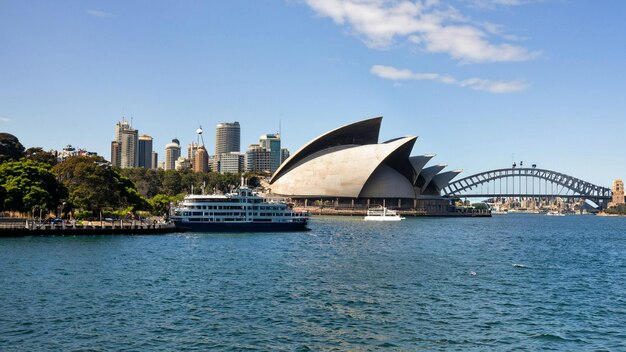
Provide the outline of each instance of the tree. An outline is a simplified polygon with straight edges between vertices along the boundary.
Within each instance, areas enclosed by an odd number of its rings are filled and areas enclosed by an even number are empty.
[[[51,152],[45,151],[39,147],[32,147],[25,150],[24,157],[27,159],[44,163],[48,164],[52,166],[57,165],[57,158],[55,154]]]
[[[4,209],[25,212],[30,212],[33,208],[37,207],[45,209],[55,209],[62,199],[66,194],[66,190],[57,180],[57,179],[50,169],[50,165],[30,160],[22,159],[24,160],[7,162],[0,164],[0,185],[4,190],[5,194],[3,203]]]
[[[18,138],[11,134],[7,133],[0,133],[0,162],[15,160],[19,160],[24,154],[24,149],[23,145],[19,142]]]
[[[121,175],[130,179],[135,184],[136,188],[140,195],[146,198],[152,198],[158,194],[162,193],[161,186],[164,173],[164,170],[158,170],[142,168],[126,168],[117,170]]]
[[[150,204],[156,215],[164,215],[168,213],[169,209],[170,203],[182,200],[182,196],[170,196],[163,194],[158,194],[150,200]]]
[[[76,156],[69,158],[55,166],[53,170],[69,191],[69,202],[77,207],[91,211],[96,217],[101,210],[108,208],[130,207],[137,211],[149,208],[148,202],[139,195],[133,182],[128,178],[121,175],[111,167],[101,156]]]
[[[182,178],[180,173],[176,170],[166,170],[164,173],[162,186],[161,193],[172,196],[179,194],[184,192],[184,187],[182,184]]]

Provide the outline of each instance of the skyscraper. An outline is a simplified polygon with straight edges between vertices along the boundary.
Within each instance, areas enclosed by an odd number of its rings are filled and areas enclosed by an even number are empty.
[[[116,125],[116,137],[111,146],[111,162],[113,166],[125,168],[134,167],[138,167],[138,131],[130,126],[129,121],[121,120]]]
[[[264,172],[270,171],[271,167],[271,152],[258,144],[251,144],[248,148],[245,155],[245,171]]]
[[[221,123],[217,124],[216,129],[215,155],[219,159],[223,153],[240,152],[240,125],[237,121],[232,123]]]
[[[111,165],[119,167],[121,164],[121,150],[120,143],[116,140],[115,140],[111,142]]]
[[[194,159],[192,164],[193,166],[193,170],[196,172],[200,172],[205,173],[209,171],[208,158],[208,154],[204,146],[201,146],[196,149]]]
[[[267,134],[260,136],[259,141],[260,146],[270,151],[270,171],[273,172],[280,166],[281,162],[281,142],[279,134]]]
[[[158,153],[154,151],[152,151],[151,156],[151,160],[153,170],[158,168]]]
[[[138,167],[138,130],[130,128],[128,128],[121,131],[121,166],[119,167],[126,168]]]
[[[281,165],[284,162],[289,158],[290,154],[289,150],[286,148],[281,148]]]
[[[138,167],[143,167],[147,169],[153,168],[152,160],[153,146],[153,137],[146,135],[139,135],[138,156]]]
[[[175,170],[176,162],[181,155],[180,143],[177,139],[173,139],[172,142],[167,144],[165,148],[165,159],[164,170]]]

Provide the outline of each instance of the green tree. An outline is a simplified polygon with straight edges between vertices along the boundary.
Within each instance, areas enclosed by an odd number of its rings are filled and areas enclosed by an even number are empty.
[[[3,204],[4,209],[25,212],[30,212],[33,208],[38,207],[45,209],[55,209],[62,199],[66,194],[66,190],[57,180],[57,179],[50,169],[50,165],[30,160],[22,159],[24,160],[7,162],[0,164],[0,184],[5,192]]]
[[[159,170],[142,168],[125,168],[117,170],[121,175],[127,177],[135,184],[136,188],[140,195],[146,198],[152,198],[156,195],[162,192],[162,182],[165,171],[160,169]]]
[[[109,208],[118,209],[124,207],[130,207],[137,211],[149,208],[148,202],[139,195],[133,182],[128,178],[121,175],[111,167],[101,156],[77,156],[69,158],[55,166],[53,170],[69,191],[69,202],[74,206],[91,211],[95,217],[104,209]]]
[[[24,152],[24,146],[19,142],[18,138],[11,134],[7,133],[0,133],[0,162],[15,160],[19,160],[23,156]]]
[[[52,166],[57,165],[57,158],[55,154],[51,152],[45,151],[39,147],[32,147],[25,150],[24,157],[27,159],[44,163],[48,164]]]
[[[179,172],[175,170],[165,170],[162,183],[161,193],[172,196],[183,192],[183,188],[181,183],[182,181],[181,176]]]
[[[163,194],[158,194],[150,200],[150,204],[153,210],[155,215],[164,215],[168,213],[169,209],[170,203],[175,202],[182,200],[182,196],[170,196]]]

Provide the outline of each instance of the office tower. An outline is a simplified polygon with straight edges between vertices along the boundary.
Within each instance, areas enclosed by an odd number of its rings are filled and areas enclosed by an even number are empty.
[[[287,160],[289,158],[290,154],[289,150],[286,148],[282,148],[281,151],[281,164]]]
[[[195,158],[192,163],[193,167],[194,172],[200,172],[205,173],[209,171],[208,158],[208,154],[204,146],[199,146],[195,152]]]
[[[222,153],[220,158],[219,165],[219,172],[223,174],[226,173],[239,173],[243,171],[244,163],[244,154],[237,152],[232,152],[228,153]]]
[[[270,151],[270,167],[269,171],[273,172],[280,166],[281,162],[281,142],[279,134],[266,134],[259,137],[259,142],[260,146]]]
[[[116,125],[116,137],[111,146],[111,162],[113,166],[125,168],[134,167],[138,167],[138,131],[130,126],[129,121],[121,120]]]
[[[172,142],[167,144],[165,148],[165,159],[164,170],[175,170],[176,162],[181,155],[180,143],[177,139],[173,139]]]
[[[221,158],[221,154],[225,153],[236,152],[240,152],[240,126],[238,122],[234,122],[232,123],[221,123],[217,124],[216,129],[215,155],[219,158]]]
[[[120,143],[116,141],[112,141],[111,144],[111,165],[119,167],[121,164],[121,152]]]
[[[158,167],[158,153],[154,151],[152,151],[151,156],[151,164],[153,169],[157,169]]]
[[[195,161],[195,156],[197,151],[200,146],[200,144],[195,142],[193,142],[189,144],[187,149],[188,155],[188,157],[187,157],[192,163],[193,164],[194,159]]]
[[[245,171],[262,172],[269,172],[271,168],[271,152],[258,144],[251,144],[248,148],[245,155]]]
[[[138,158],[139,154],[138,145],[138,130],[130,128],[121,131],[121,168],[132,168],[138,166]]]
[[[152,160],[153,146],[153,137],[146,135],[139,135],[139,141],[138,156],[139,154],[138,163],[138,167],[142,167],[148,169],[153,168]]]

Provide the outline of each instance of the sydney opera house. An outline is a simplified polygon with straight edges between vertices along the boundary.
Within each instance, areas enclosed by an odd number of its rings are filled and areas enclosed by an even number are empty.
[[[447,165],[426,165],[435,156],[431,154],[415,156],[410,155],[417,138],[413,136],[400,137],[380,143],[378,140],[382,117],[377,117],[343,126],[319,136],[305,145],[284,162],[276,171],[269,182],[271,193],[287,197],[297,204],[306,206],[321,205],[339,207],[363,208],[375,205],[382,205],[392,208],[430,212],[445,212],[451,201],[440,196],[441,191],[461,170],[442,172]]]

